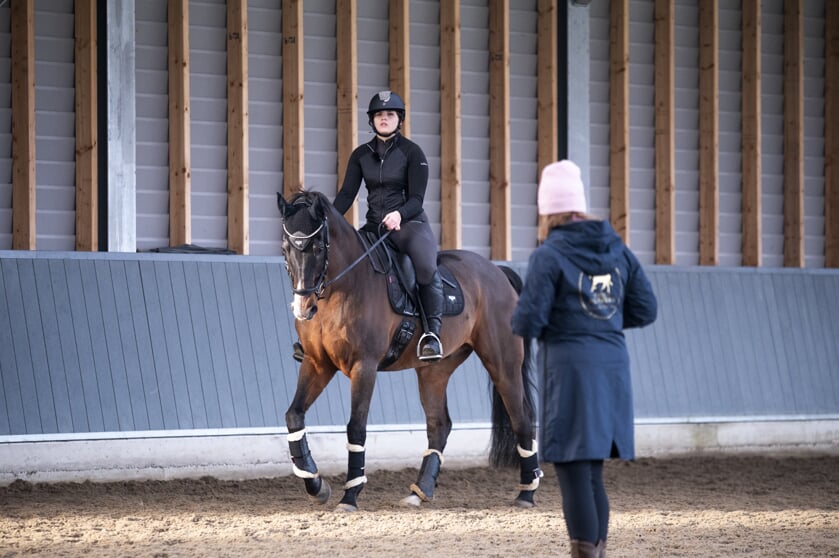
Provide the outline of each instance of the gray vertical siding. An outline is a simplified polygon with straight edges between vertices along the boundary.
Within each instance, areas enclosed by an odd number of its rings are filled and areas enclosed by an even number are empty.
[[[290,356],[293,333],[288,280],[279,257],[91,254],[1,252],[0,267],[0,436],[222,429],[280,428],[296,385],[297,365]],[[639,420],[708,421],[763,417],[839,417],[839,299],[830,295],[839,289],[839,271],[739,270],[650,266],[648,272],[661,302],[659,320],[650,327],[626,332],[632,365],[636,416]],[[370,424],[400,426],[425,424],[413,370],[379,374],[370,414]],[[448,392],[451,417],[457,424],[490,422],[488,376],[474,355],[453,375]],[[309,426],[343,426],[349,418],[349,381],[339,373],[307,415]],[[512,264],[525,276],[525,263]]]

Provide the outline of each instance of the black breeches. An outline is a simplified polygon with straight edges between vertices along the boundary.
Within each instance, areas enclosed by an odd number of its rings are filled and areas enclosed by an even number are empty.
[[[609,503],[602,477],[603,460],[579,461],[554,464],[561,490],[563,511],[570,539],[592,542],[605,541],[608,533],[609,511]]]
[[[389,239],[400,251],[407,254],[413,263],[416,271],[417,282],[422,285],[430,284],[437,269],[437,243],[430,226],[426,220],[412,220],[401,224],[400,230],[392,232]]]

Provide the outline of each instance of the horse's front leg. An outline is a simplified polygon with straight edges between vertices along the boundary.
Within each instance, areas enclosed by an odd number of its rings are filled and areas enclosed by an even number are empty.
[[[377,373],[377,363],[372,361],[354,365],[350,374],[351,388],[351,415],[347,427],[347,436],[348,464],[344,495],[336,508],[340,511],[358,511],[357,499],[367,480],[365,473],[365,447],[367,431],[367,421]]]
[[[320,475],[316,464],[309,449],[305,424],[305,413],[321,393],[335,374],[335,370],[318,370],[308,357],[302,363],[300,369],[297,388],[292,402],[285,415],[288,432],[288,445],[293,464],[293,472],[296,476],[304,479],[306,491],[311,500],[319,504],[325,504],[331,495],[331,489],[329,483]]]

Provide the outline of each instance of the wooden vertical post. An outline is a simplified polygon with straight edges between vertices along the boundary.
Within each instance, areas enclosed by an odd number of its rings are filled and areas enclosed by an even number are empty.
[[[629,0],[611,0],[610,21],[610,218],[612,226],[628,245],[629,243],[629,193],[630,177],[629,152]]]
[[[189,80],[190,68],[189,45],[189,9],[188,0],[168,0],[168,56],[169,174],[169,246],[177,246],[191,243],[191,178],[190,89]]]
[[[227,79],[228,109],[227,113],[228,153],[227,187],[228,191],[228,248],[239,254],[249,254],[249,147],[248,127],[249,121],[248,98],[248,35],[247,0],[232,0],[227,3]]]
[[[347,162],[358,141],[358,88],[357,67],[358,63],[357,44],[357,0],[336,0],[336,35],[337,51],[336,55],[337,69],[336,83],[337,105],[337,165],[338,189],[343,184]],[[358,201],[355,201],[344,217],[355,227],[359,227]]]
[[[18,0],[10,3],[11,27],[11,38],[12,126],[12,248],[16,250],[36,250],[36,167],[35,144],[35,80],[34,33],[34,0]]]
[[[800,0],[785,0],[784,7],[784,179],[784,263],[785,267],[804,267],[804,90],[803,49],[803,7]]]
[[[655,226],[656,250],[655,260],[657,264],[675,264],[675,130],[674,113],[675,109],[674,92],[675,81],[674,76],[674,42],[675,8],[672,0],[655,0],[655,128],[655,178],[656,222]]]
[[[459,249],[462,244],[462,219],[461,210],[462,182],[461,149],[462,134],[461,127],[461,61],[459,0],[453,0],[441,3],[440,16],[441,33],[440,42],[440,78],[441,98],[440,106],[441,130],[441,246],[444,249]]]
[[[510,56],[509,35],[509,0],[489,0],[489,39],[490,61],[489,65],[490,125],[490,257],[495,260],[510,261],[512,252],[511,241],[510,144],[509,78],[510,74],[509,61]]]
[[[95,0],[77,0],[75,6],[75,111],[76,145],[75,177],[76,183],[75,247],[77,251],[98,251],[98,136],[97,91],[97,13]]]
[[[700,41],[699,64],[699,125],[700,129],[699,144],[699,256],[700,264],[714,266],[719,264],[718,232],[719,226],[719,129],[718,125],[719,111],[719,52],[718,25],[719,13],[718,0],[709,0],[699,3],[699,31]]]
[[[408,115],[410,115],[411,101],[410,58],[410,25],[409,20],[410,10],[408,0],[389,0],[389,88],[400,95],[405,103]],[[402,133],[405,137],[410,137],[411,118],[407,118],[403,124]],[[451,9],[450,6],[441,6],[441,19],[443,9]],[[459,0],[454,0],[453,4],[459,4]],[[441,33],[441,45],[443,40]]]
[[[825,268],[839,268],[839,128],[835,124],[839,119],[839,2],[827,1],[825,5],[825,86],[824,93],[825,103],[824,128],[825,146],[825,178],[824,182],[825,214]]]
[[[760,0],[743,0],[742,5],[743,46],[742,51],[742,219],[742,250],[743,266],[761,266],[761,219],[762,215],[761,160],[762,153],[761,130],[761,23]]]
[[[303,4],[302,0],[282,0],[282,20],[283,42],[282,56],[283,66],[282,72],[283,76],[283,191],[286,199],[304,189],[304,83]]]

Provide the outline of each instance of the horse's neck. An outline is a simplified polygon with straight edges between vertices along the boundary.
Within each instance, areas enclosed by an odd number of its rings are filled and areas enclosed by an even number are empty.
[[[343,216],[336,212],[331,216],[333,224],[330,233],[329,262],[328,279],[336,277],[352,265],[364,254],[364,250],[359,233],[349,223]],[[368,259],[365,258],[355,264],[351,270],[334,285],[344,288],[359,277],[365,277],[373,272]]]

